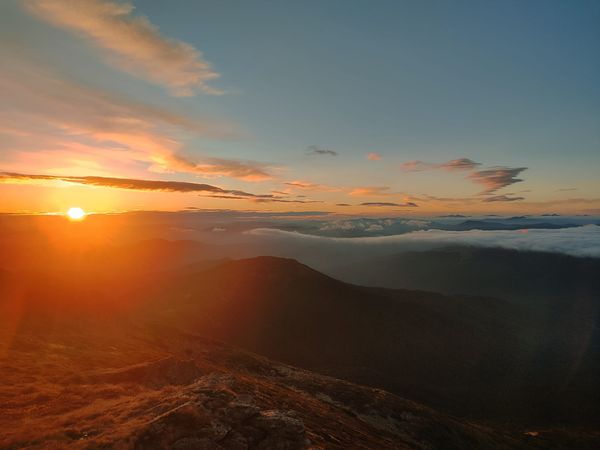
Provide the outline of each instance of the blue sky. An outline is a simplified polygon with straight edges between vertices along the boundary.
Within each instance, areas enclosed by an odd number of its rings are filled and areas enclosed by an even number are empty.
[[[18,61],[17,67],[41,67],[63,80],[194,120],[204,121],[226,131],[205,133],[176,130],[165,136],[179,144],[169,150],[200,165],[205,157],[257,163],[269,173],[268,179],[254,180],[225,173],[209,174],[171,164],[157,171],[152,162],[134,155],[130,163],[89,162],[79,167],[72,156],[61,162],[61,152],[33,164],[19,153],[23,148],[32,153],[45,150],[21,141],[16,151],[11,138],[0,139],[0,167],[21,173],[88,175],[208,182],[224,188],[264,193],[279,190],[296,199],[309,198],[330,209],[338,203],[395,203],[397,209],[412,202],[427,210],[560,209],[571,200],[584,200],[576,207],[582,210],[600,207],[600,82],[600,3],[593,1],[302,1],[135,1],[123,20],[144,15],[166,42],[178,41],[194,47],[218,75],[187,96],[173,95],[173,86],[154,80],[151,72],[166,65],[167,57],[140,75],[113,63],[115,50],[81,27],[81,18],[96,15],[98,5],[124,5],[117,1],[83,0],[76,27],[61,18],[71,13],[61,0],[10,1],[2,5],[0,27],[5,61]],[[472,173],[491,169],[525,168],[515,177],[500,180],[495,189],[482,195],[482,185],[489,191],[490,184]],[[211,206],[228,203],[223,199],[185,199],[178,194],[176,205]],[[465,170],[447,169],[446,162],[465,158],[476,164]],[[310,145],[335,151],[337,155],[308,155]],[[4,112],[35,106],[5,102]],[[280,202],[279,206],[315,209],[315,205]],[[409,161],[425,162],[419,171],[405,170]],[[93,144],[100,150],[116,143],[103,141]],[[204,85],[224,91],[222,96],[204,90]],[[235,208],[257,207],[232,199]],[[137,203],[154,202],[146,191]],[[370,152],[379,154],[381,160],[366,160]],[[287,183],[304,182],[301,190]],[[351,192],[371,192],[364,198]],[[388,189],[356,191],[367,187]]]

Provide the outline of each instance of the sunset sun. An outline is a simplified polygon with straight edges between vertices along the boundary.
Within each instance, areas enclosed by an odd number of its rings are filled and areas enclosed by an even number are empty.
[[[66,213],[68,218],[73,221],[79,221],[84,219],[86,215],[85,211],[82,208],[78,207],[71,207]]]

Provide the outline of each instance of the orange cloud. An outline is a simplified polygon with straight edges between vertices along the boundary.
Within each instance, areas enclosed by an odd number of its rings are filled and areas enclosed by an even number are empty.
[[[0,87],[4,108],[0,109],[0,137],[0,149],[6,161],[15,161],[30,153],[36,170],[53,171],[67,167],[73,168],[73,162],[86,159],[86,168],[93,161],[101,163],[95,172],[101,174],[103,170],[123,172],[129,168],[139,171],[141,165],[145,165],[155,172],[183,172],[206,176],[225,176],[254,181],[270,178],[270,166],[258,162],[203,156],[194,161],[183,155],[183,138],[190,135],[211,138],[229,138],[235,134],[231,125],[206,118],[191,118],[169,111],[62,79],[42,68],[21,61],[16,56],[9,66],[0,73]],[[12,166],[13,170],[24,170],[25,166]],[[41,161],[47,161],[51,166],[41,167]],[[48,153],[54,157],[45,158]]]
[[[352,189],[349,193],[350,196],[361,197],[376,197],[397,195],[397,193],[390,192],[390,187],[386,186],[372,186],[368,187],[359,187]]]
[[[379,153],[375,152],[371,152],[367,154],[367,159],[373,161],[377,161],[382,159],[382,155]]]
[[[417,203],[411,202],[404,203],[382,202],[365,202],[358,205],[360,206],[377,207],[386,207],[390,206],[397,207],[418,207]]]
[[[226,176],[241,179],[247,181],[261,181],[273,178],[268,170],[268,166],[264,164],[256,162],[210,157],[203,158],[201,163],[194,163],[182,157],[176,156],[172,156],[168,162],[170,166],[184,172],[197,173],[206,176]]]
[[[321,184],[317,184],[305,181],[295,180],[290,182],[286,182],[285,185],[289,186],[290,188],[304,190],[312,191],[331,192],[336,192],[341,189],[335,187]]]
[[[220,94],[223,92],[210,86],[206,83],[220,76],[195,48],[188,44],[162,35],[156,26],[151,23],[145,16],[133,15],[134,7],[131,3],[108,0],[79,0],[75,2],[66,0],[27,0],[25,4],[28,10],[38,17],[58,27],[75,32],[87,38],[106,52],[108,62],[117,67],[147,81],[167,87],[176,96],[192,96],[197,89],[208,94]]]

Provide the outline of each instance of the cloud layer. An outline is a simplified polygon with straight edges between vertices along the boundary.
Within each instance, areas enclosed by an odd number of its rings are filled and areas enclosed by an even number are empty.
[[[585,225],[580,227],[556,229],[538,229],[507,231],[483,231],[479,230],[461,231],[424,230],[399,235],[355,238],[333,238],[296,233],[273,229],[254,229],[251,234],[269,239],[276,239],[293,253],[295,246],[299,248],[314,247],[333,250],[337,253],[357,251],[362,257],[369,255],[390,254],[406,250],[425,250],[452,245],[469,245],[485,247],[497,247],[525,251],[535,251],[561,253],[575,256],[600,257],[600,225]]]
[[[28,10],[38,17],[54,25],[81,35],[87,38],[106,53],[107,59],[111,64],[140,78],[167,87],[174,95],[183,96],[193,95],[196,90],[209,94],[219,94],[223,92],[206,84],[220,76],[203,57],[201,53],[189,44],[164,36],[146,17],[134,14],[134,7],[131,3],[108,0],[27,0],[25,4]]]

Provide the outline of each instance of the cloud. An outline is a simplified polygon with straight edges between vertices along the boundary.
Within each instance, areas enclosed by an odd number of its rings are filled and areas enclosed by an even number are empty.
[[[556,192],[564,192],[575,191],[579,189],[576,187],[572,187],[570,188],[564,188],[556,189],[555,193]]]
[[[221,91],[210,86],[208,82],[217,79],[219,75],[203,57],[201,53],[189,44],[162,35],[157,27],[144,16],[134,14],[134,7],[131,3],[108,0],[27,0],[25,4],[28,10],[36,16],[56,26],[76,33],[88,39],[104,51],[109,63],[137,77],[165,87],[172,93],[179,96],[191,96],[198,90],[208,94],[221,94]]]
[[[217,195],[225,195],[229,198],[252,199],[270,199],[275,197],[270,194],[260,195],[237,190],[229,190],[211,185],[199,183],[175,181],[151,180],[123,178],[92,176],[69,176],[15,173],[7,172],[0,172],[0,182],[9,182],[46,181],[60,181],[77,184],[132,190],[187,193],[193,192],[202,193],[211,193]]]
[[[436,163],[429,163],[418,160],[407,161],[401,165],[402,170],[409,172],[418,172],[428,170],[441,169],[451,171],[473,170],[481,164],[467,158],[458,158],[440,164]]]
[[[393,206],[396,207],[418,207],[417,203],[411,202],[402,203],[384,202],[363,202],[358,206],[379,207]]]
[[[600,225],[585,225],[578,227],[555,229],[544,229],[488,231],[477,230],[461,231],[421,230],[398,235],[371,237],[333,238],[295,233],[274,229],[254,229],[248,234],[268,239],[276,239],[282,243],[286,243],[291,250],[282,256],[297,257],[302,253],[297,253],[293,248],[304,249],[309,244],[320,249],[324,252],[329,251],[334,255],[344,254],[346,259],[353,257],[364,259],[366,255],[373,256],[411,250],[426,250],[453,245],[470,245],[484,247],[496,247],[524,251],[535,251],[561,253],[574,256],[591,257],[600,257]],[[325,264],[324,256],[320,253],[318,261]]]
[[[429,163],[418,160],[414,160],[406,162],[401,166],[402,170],[409,172],[416,172],[428,170],[439,169],[450,171],[468,171],[467,179],[482,185],[486,188],[479,195],[489,195],[504,187],[523,181],[523,180],[516,177],[522,172],[528,168],[524,167],[513,168],[502,166],[497,166],[482,170],[475,169],[482,164],[467,158],[457,158],[441,164]],[[510,201],[507,197],[503,199],[499,197],[495,200],[484,200],[487,201]],[[516,201],[516,197],[511,199]]]
[[[0,108],[0,152],[6,168],[6,161],[11,157],[14,171],[28,170],[33,166],[40,170],[76,170],[96,168],[98,175],[104,175],[103,171],[124,172],[132,169],[139,170],[142,165],[155,172],[183,172],[212,177],[227,176],[252,181],[270,178],[271,165],[243,160],[198,156],[193,160],[184,154],[183,140],[191,135],[214,139],[226,139],[236,135],[232,125],[204,117],[186,117],[164,108],[160,108],[60,78],[44,68],[20,59],[20,55],[9,54],[10,64],[0,72],[0,89],[3,93]]]
[[[256,198],[252,200],[259,203],[277,202],[275,203],[296,203],[301,204],[320,203],[324,203],[323,201],[315,200],[301,200],[295,199],[297,200],[278,198]]]
[[[334,232],[340,231],[344,232],[351,231],[362,231],[366,232],[381,231],[393,224],[393,219],[376,219],[366,218],[364,219],[348,219],[327,221],[319,227],[319,231]]]
[[[262,181],[272,178],[267,164],[250,161],[208,157],[203,158],[201,162],[196,163],[188,160],[180,156],[174,156],[168,160],[170,168],[185,172],[192,173],[197,173],[206,176],[226,176],[241,179],[247,181]]]
[[[307,181],[296,180],[292,181],[283,183],[291,188],[310,191],[332,192],[336,192],[341,189],[335,187],[326,185],[313,183]]]
[[[334,206],[345,207],[352,206],[351,204],[345,203],[338,203]]]
[[[324,203],[323,201],[315,200],[307,200],[293,199],[282,197],[278,197],[271,195],[258,195],[250,194],[240,191],[233,191],[223,190],[223,193],[214,193],[200,194],[204,197],[232,200],[240,200],[251,201],[257,203],[284,203],[301,204]]]
[[[333,150],[322,148],[315,145],[310,145],[307,150],[307,154],[310,155],[320,155],[337,156],[340,154],[339,153]]]
[[[397,195],[397,193],[390,192],[390,187],[386,186],[367,186],[365,187],[359,187],[352,189],[349,193],[350,196],[361,197],[365,197],[388,196]]]
[[[468,175],[468,178],[476,183],[483,185],[485,189],[481,194],[491,194],[504,187],[523,181],[523,180],[516,177],[527,168],[526,167],[512,168],[499,166],[488,169],[473,172]]]
[[[426,163],[422,161],[418,160],[413,160],[405,162],[401,166],[401,170],[408,172],[417,172],[424,171],[429,169],[436,168],[435,164]]]
[[[458,158],[460,159],[455,159],[447,162],[440,165],[440,168],[451,171],[462,170],[472,170],[481,165],[480,163],[475,162],[470,159],[466,158]]]
[[[379,153],[375,152],[371,152],[367,154],[367,159],[373,161],[377,161],[382,159],[382,155]]]
[[[483,202],[510,202],[515,201],[524,200],[524,197],[511,197],[508,195],[498,195],[496,196],[488,197],[484,199],[483,198]]]

